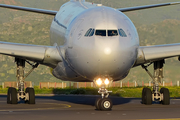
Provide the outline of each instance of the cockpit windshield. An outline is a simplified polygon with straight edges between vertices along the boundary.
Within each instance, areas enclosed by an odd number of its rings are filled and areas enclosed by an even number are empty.
[[[97,36],[106,36],[107,35],[109,37],[116,36],[127,37],[127,35],[123,29],[113,30],[114,29],[110,30],[102,30],[98,29],[96,30],[92,28],[91,28],[89,29],[88,29],[84,36],[89,37],[93,36],[95,34]]]
[[[127,37],[127,36],[124,30],[122,29],[118,29],[119,33],[121,37]]]
[[[118,36],[118,34],[117,30],[108,30],[108,36]]]
[[[94,29],[90,28],[86,33],[85,35],[86,37],[90,37],[94,35]]]
[[[106,36],[106,30],[96,30],[95,35],[100,36]]]

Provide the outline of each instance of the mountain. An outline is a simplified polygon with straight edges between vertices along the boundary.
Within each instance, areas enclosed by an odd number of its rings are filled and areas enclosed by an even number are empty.
[[[0,0],[1,5],[2,4],[13,5],[23,5],[19,2],[14,1],[16,0]]]

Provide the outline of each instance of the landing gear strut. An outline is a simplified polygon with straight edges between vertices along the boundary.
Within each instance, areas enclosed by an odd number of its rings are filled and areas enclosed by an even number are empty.
[[[143,88],[142,95],[142,104],[151,105],[152,103],[152,101],[158,101],[164,105],[169,105],[170,103],[170,99],[169,90],[166,88],[161,88],[159,91],[159,83],[162,83],[163,73],[163,64],[165,63],[164,60],[160,60],[162,61],[157,61],[153,63],[153,65],[154,63],[154,76],[148,71],[147,67],[152,64],[152,63],[150,63],[150,64],[146,66],[142,65],[142,68],[146,70],[146,71],[152,79],[153,81],[153,88],[152,92],[150,88]]]
[[[16,88],[10,87],[9,87],[7,95],[7,104],[16,104],[19,102],[17,101],[24,100],[25,102],[26,103],[31,104],[35,104],[35,96],[34,89],[32,88],[27,87],[25,91],[24,90],[24,81],[27,76],[36,68],[37,68],[39,64],[37,63],[34,65],[29,62],[22,59],[16,58],[15,57],[15,61],[17,65],[17,76],[16,74],[17,80],[17,85],[18,91]],[[25,62],[29,63],[32,67],[32,68],[24,77],[24,72]]]
[[[110,101],[112,100],[108,98],[109,94],[109,92],[113,92],[111,91],[109,91],[105,88],[106,84],[105,86],[105,81],[106,80],[102,81],[102,85],[101,83],[98,93],[101,94],[101,98],[98,98],[95,103],[96,109],[98,110],[107,111],[111,110],[111,109],[113,105],[112,101]]]

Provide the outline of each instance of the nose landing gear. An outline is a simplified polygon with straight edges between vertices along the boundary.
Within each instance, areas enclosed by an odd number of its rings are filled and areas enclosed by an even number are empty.
[[[101,94],[101,98],[98,98],[95,103],[95,106],[97,110],[108,111],[112,109],[113,104],[110,98],[108,98],[110,92],[111,92],[113,91],[109,91],[105,88],[106,84],[106,83],[110,84],[108,83],[110,82],[104,82],[108,80],[107,79],[103,81],[102,80],[98,93]]]

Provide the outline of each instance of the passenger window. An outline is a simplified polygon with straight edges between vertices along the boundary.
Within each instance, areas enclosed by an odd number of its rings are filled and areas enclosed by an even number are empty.
[[[117,30],[108,30],[108,36],[118,36],[118,34]]]
[[[127,36],[123,29],[120,29],[118,30],[121,37],[127,37]]]
[[[89,35],[92,30],[92,28],[91,28],[86,32],[85,36],[89,36]]]
[[[95,35],[100,36],[106,36],[106,30],[96,30]]]

